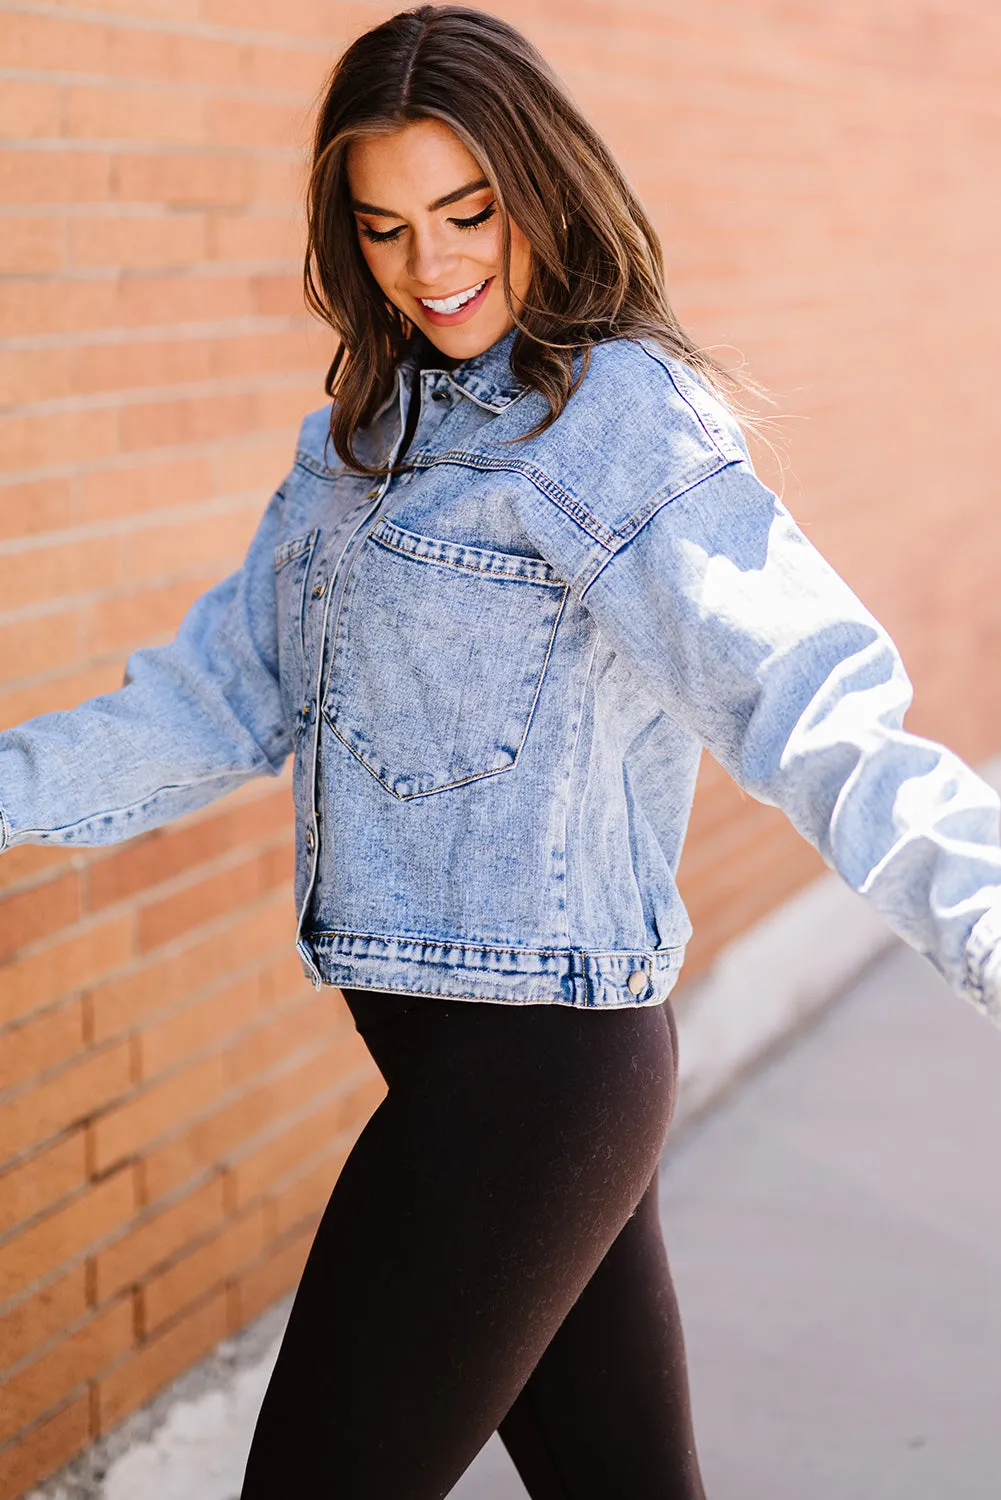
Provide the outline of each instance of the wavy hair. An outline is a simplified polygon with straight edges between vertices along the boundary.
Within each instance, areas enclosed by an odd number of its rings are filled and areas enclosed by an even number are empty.
[[[330,430],[336,454],[355,471],[376,475],[388,470],[362,462],[354,452],[353,435],[370,421],[391,390],[395,370],[414,328],[378,287],[360,251],[347,183],[346,156],[351,142],[432,118],[451,128],[478,162],[494,193],[503,228],[503,291],[517,331],[510,356],[514,376],[545,397],[550,410],[524,437],[535,437],[557,419],[587,370],[592,345],[611,339],[647,337],[687,363],[736,415],[733,397],[741,389],[765,394],[756,380],[727,370],[684,331],[668,302],[660,238],[613,156],[568,95],[541,54],[519,31],[497,17],[463,5],[422,5],[395,15],[359,36],[338,59],[326,83],[318,109],[307,190],[307,243],[303,283],[306,305],[334,330],[340,340],[323,387],[334,400]],[[531,249],[531,280],[519,313],[514,311],[510,280],[511,220],[524,232]]]

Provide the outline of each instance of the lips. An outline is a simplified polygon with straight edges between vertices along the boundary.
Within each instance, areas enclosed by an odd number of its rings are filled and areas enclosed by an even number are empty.
[[[490,276],[473,286],[459,290],[442,298],[416,298],[426,320],[436,326],[449,326],[464,322],[474,316],[489,293],[494,277]]]
[[[476,296],[486,286],[486,278],[474,286],[441,299],[419,298],[423,306],[432,311],[441,314],[452,314]]]

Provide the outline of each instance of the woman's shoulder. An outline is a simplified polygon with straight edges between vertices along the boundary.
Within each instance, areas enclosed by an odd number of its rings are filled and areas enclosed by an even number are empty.
[[[526,444],[535,465],[583,504],[607,528],[617,531],[638,505],[642,509],[654,496],[677,492],[724,466],[749,459],[739,424],[722,400],[704,383],[693,368],[652,341],[621,338],[593,345],[585,376],[554,424]]]
[[[746,449],[738,419],[704,377],[686,360],[668,350],[653,337],[611,339],[592,347],[589,368],[580,389],[585,398],[580,407],[595,412],[616,411],[625,441],[642,447],[647,441],[681,443],[685,449],[701,455],[716,453],[729,460],[747,458]]]

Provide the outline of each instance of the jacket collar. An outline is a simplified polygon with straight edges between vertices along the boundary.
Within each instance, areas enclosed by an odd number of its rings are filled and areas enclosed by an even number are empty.
[[[513,328],[484,352],[454,366],[448,375],[453,383],[477,404],[498,413],[524,393],[527,387],[515,377],[510,365],[510,357],[518,330]]]
[[[514,376],[510,364],[510,356],[518,330],[514,327],[485,351],[449,368],[444,362],[436,363],[437,351],[419,332],[410,342],[397,367],[397,381],[374,415],[377,419],[399,400],[401,386],[409,386],[415,368],[445,376],[465,395],[481,406],[495,413],[500,412],[529,388]]]

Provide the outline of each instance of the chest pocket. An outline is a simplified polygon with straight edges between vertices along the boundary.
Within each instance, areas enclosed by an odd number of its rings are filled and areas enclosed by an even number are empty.
[[[306,533],[283,542],[274,549],[274,560],[277,607],[280,682],[283,704],[296,739],[304,721],[302,707],[306,692],[304,653],[304,635],[308,573],[319,533],[314,529]]]
[[[568,587],[545,561],[426,538],[383,520],[369,534],[355,562],[336,624],[325,716],[331,728],[392,794],[403,800],[456,786],[514,768],[526,739]]]

